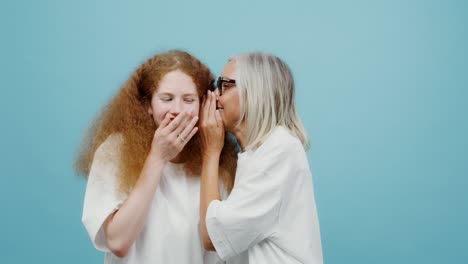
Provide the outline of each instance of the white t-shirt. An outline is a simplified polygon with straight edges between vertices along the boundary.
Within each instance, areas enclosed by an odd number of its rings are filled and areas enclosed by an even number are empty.
[[[109,215],[119,208],[126,198],[118,193],[118,169],[117,164],[120,154],[119,149],[123,139],[119,134],[113,134],[96,150],[87,184],[84,202],[82,221],[87,230],[94,245],[98,250],[105,252],[105,263],[125,263],[129,264],[160,263],[216,263],[219,259],[216,253],[204,251],[199,225],[199,201],[200,181],[199,177],[188,176],[184,173],[182,164],[169,163],[165,166],[148,215],[147,223],[125,257],[121,258],[116,257],[108,248],[103,228],[103,223]]]
[[[240,153],[238,157],[237,171],[233,190],[227,199],[223,201],[214,200],[209,205],[206,217],[207,230],[217,252],[222,259],[229,259],[233,256],[248,255],[249,264],[264,263],[272,264],[301,263],[319,264],[323,263],[318,216],[316,209],[312,180],[307,158],[301,142],[286,129],[282,127],[276,127],[271,133],[266,140],[257,150]]]

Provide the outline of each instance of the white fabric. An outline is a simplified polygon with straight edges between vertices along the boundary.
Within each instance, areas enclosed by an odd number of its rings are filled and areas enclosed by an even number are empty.
[[[122,142],[122,137],[116,134],[110,136],[96,151],[87,184],[85,196],[82,220],[95,247],[99,250],[105,252],[104,263],[124,263],[128,264],[161,263],[215,263],[220,259],[215,252],[206,252],[203,248],[199,224],[199,201],[200,177],[186,176],[180,164],[169,163],[165,166],[151,206],[146,225],[130,249],[127,256],[123,258],[119,258],[109,251],[102,227],[103,223],[110,214],[119,208],[126,198],[121,196],[117,191],[118,187],[118,173],[119,147]]]
[[[207,229],[211,240],[217,252],[222,259],[229,259],[234,256],[248,255],[249,264],[262,263],[272,264],[303,263],[319,264],[323,262],[318,218],[315,203],[312,180],[306,154],[300,141],[290,134],[288,130],[282,127],[277,127],[271,133],[263,144],[255,151],[240,153],[239,157],[235,182],[233,190],[227,199],[223,201],[214,200],[210,204],[207,211],[206,219]]]

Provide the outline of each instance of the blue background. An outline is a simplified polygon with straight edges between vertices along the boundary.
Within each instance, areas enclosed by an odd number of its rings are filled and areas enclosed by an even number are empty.
[[[415,0],[375,1],[246,1],[23,1],[19,0],[0,3],[1,49],[0,141],[1,181],[0,256],[2,263],[102,263],[102,254],[94,249],[81,222],[81,212],[86,181],[73,173],[72,164],[78,145],[91,119],[124,82],[136,67],[153,54],[173,48],[186,49],[206,63],[218,75],[229,56],[240,52],[256,50],[272,52],[284,59],[292,68],[297,84],[298,107],[312,142],[309,158],[313,172],[322,236],[325,263],[468,263],[468,138],[468,91],[468,1],[419,1]]]

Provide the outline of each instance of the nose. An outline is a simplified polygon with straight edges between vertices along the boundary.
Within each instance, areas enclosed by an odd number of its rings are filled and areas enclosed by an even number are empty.
[[[180,100],[174,100],[174,102],[171,107],[170,109],[170,113],[174,116],[177,116],[183,109],[182,101]]]

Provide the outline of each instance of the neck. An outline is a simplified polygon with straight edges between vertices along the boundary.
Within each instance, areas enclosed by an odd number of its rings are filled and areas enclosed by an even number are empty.
[[[245,121],[244,121],[235,128],[231,132],[236,138],[238,141],[241,147],[243,153],[245,151],[246,143],[246,136]]]

